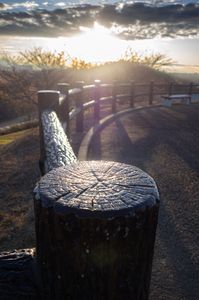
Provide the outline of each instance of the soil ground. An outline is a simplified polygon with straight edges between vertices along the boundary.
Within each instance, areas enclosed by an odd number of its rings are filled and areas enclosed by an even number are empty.
[[[198,218],[199,208],[199,105],[195,104],[190,106],[177,105],[170,108],[156,108],[139,111],[123,117],[104,129],[95,139],[90,150],[89,159],[96,159],[113,160],[136,165],[149,173],[156,181],[160,191],[161,201],[153,267],[150,300],[198,300],[199,290],[198,280],[199,276],[199,222]],[[0,147],[0,197],[1,201],[0,224],[0,251],[31,247],[35,246],[33,209],[32,200],[32,192],[35,185],[40,176],[38,167],[39,151],[38,129],[26,131],[18,136],[2,136],[3,141]],[[77,145],[73,142],[73,146],[77,149]]]

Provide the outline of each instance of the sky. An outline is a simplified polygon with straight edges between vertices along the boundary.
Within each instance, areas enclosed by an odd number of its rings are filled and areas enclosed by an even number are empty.
[[[145,1],[125,1],[117,2],[112,0],[108,1],[66,1],[40,0],[38,1],[8,0],[0,3],[0,52],[6,51],[12,53],[25,49],[29,47],[40,46],[60,50],[64,47],[73,52],[76,56],[81,54],[80,47],[82,52],[89,53],[91,60],[97,59],[97,55],[106,56],[105,52],[109,52],[108,58],[111,54],[122,52],[125,48],[132,47],[138,51],[145,52],[161,52],[167,55],[173,59],[177,65],[190,65],[190,67],[196,67],[199,63],[198,55],[199,51],[199,0],[191,1],[186,0],[182,1],[169,0]],[[87,43],[87,47],[81,46]],[[100,44],[106,44],[105,48]],[[98,49],[98,54],[95,53]]]

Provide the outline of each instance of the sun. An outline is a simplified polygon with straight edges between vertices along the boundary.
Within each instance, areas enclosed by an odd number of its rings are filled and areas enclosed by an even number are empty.
[[[95,22],[93,27],[91,28],[84,27],[80,27],[81,34],[75,36],[70,38],[70,43],[68,43],[68,51],[74,56],[89,62],[102,63],[100,62],[112,61],[116,60],[120,58],[124,52],[126,46],[122,43],[120,39],[115,37],[111,32],[111,30]]]

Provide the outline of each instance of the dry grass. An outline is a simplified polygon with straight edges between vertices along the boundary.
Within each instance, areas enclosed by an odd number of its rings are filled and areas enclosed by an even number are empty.
[[[32,192],[35,184],[39,178],[38,162],[39,154],[39,148],[38,133],[37,129],[34,129],[6,136],[2,136],[0,139],[1,146],[0,147],[0,167],[1,171],[0,176],[0,184],[1,188],[0,193],[1,202],[0,223],[0,251],[9,250],[17,248],[23,248],[35,246],[33,207],[33,199]]]

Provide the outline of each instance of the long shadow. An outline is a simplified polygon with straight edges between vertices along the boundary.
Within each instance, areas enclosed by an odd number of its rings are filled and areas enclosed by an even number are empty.
[[[118,119],[115,123],[118,131],[117,138],[119,137],[120,153],[115,148],[115,155],[116,159],[122,162],[136,165],[146,171],[146,163],[152,159],[155,149],[159,145],[167,145],[173,154],[182,159],[182,163],[187,164],[191,170],[199,172],[199,156],[198,135],[199,121],[196,110],[180,107],[180,112],[185,114],[184,122],[182,125],[180,120],[175,119],[175,114],[167,116],[167,110],[159,110],[159,114],[157,115],[158,110],[149,110],[148,113],[136,112],[136,119],[132,114],[127,121]],[[174,275],[174,282],[170,282],[170,286],[163,288],[168,291],[173,288],[177,297],[172,299],[195,300],[198,298],[199,290],[198,282],[199,274],[199,270],[196,264],[192,262],[191,258],[192,254],[189,249],[196,249],[197,240],[195,237],[197,227],[194,228],[196,221],[196,213],[194,212],[193,224],[187,224],[183,223],[190,220],[193,212],[198,206],[190,206],[194,204],[190,200],[190,205],[183,205],[183,201],[190,199],[191,191],[186,195],[186,185],[179,195],[183,196],[180,204],[175,202],[172,196],[173,191],[167,182],[167,174],[164,179],[162,178],[164,187],[162,193],[162,198],[166,195],[166,199],[172,198],[171,202],[166,205],[161,201],[160,228],[160,232],[159,237],[162,247],[160,247],[161,255],[167,258]],[[136,123],[146,128],[147,134],[134,142],[128,133],[129,129],[132,135],[132,127],[130,127],[130,118],[136,129]],[[172,220],[173,214],[180,208],[183,212],[175,217],[175,224]],[[191,232],[180,232],[180,226]],[[155,278],[161,285],[165,282],[160,278]],[[181,189],[180,185],[184,182],[176,182],[172,185],[178,185]],[[163,176],[164,170],[160,170],[159,176]],[[192,247],[188,247],[188,243],[193,243]],[[171,211],[174,204],[175,212]],[[103,153],[101,153],[100,159],[103,159]],[[178,112],[178,106],[174,109]],[[128,125],[128,131],[124,127]],[[180,126],[181,130],[177,130]],[[168,278],[171,275],[167,274]]]
[[[118,134],[119,135],[121,140],[121,144],[125,146],[121,148],[118,159],[119,159],[120,162],[125,163],[129,163],[129,159],[132,155],[132,147],[133,145],[131,140],[127,132],[120,119],[117,119],[115,122],[116,128],[117,126]]]
[[[192,253],[190,253],[186,247],[175,226],[172,222],[164,203],[161,203],[161,217],[164,219],[160,221],[160,240],[164,245],[167,252],[166,256],[168,259],[174,275],[174,285],[180,290],[176,293],[182,295],[182,299],[193,300],[197,299],[199,288],[197,284],[199,276],[199,269],[191,260]],[[182,157],[186,163],[188,163],[191,168],[198,171],[199,162],[191,157],[189,149],[185,149],[187,144],[182,151],[182,148],[185,143],[183,137],[180,136],[179,132],[175,130],[175,138],[172,139],[171,131],[166,135],[159,137],[159,133],[154,127],[155,123],[151,122],[151,128],[146,138],[144,138],[135,143],[132,142],[121,120],[117,120],[116,123],[119,133],[121,139],[121,143],[125,146],[122,152],[121,162],[130,163],[134,162],[133,153],[138,157],[140,154],[143,160],[135,160],[142,169],[145,169],[144,162],[149,159],[158,143],[160,144],[166,140],[168,145],[176,152],[178,156]],[[150,119],[147,119],[147,129],[149,129]],[[163,228],[166,223],[166,230]],[[171,286],[166,288],[170,290]],[[171,233],[173,240],[171,241]],[[167,121],[166,117],[164,121]],[[159,117],[162,118],[161,114]],[[146,148],[146,143],[148,144]]]
[[[123,123],[124,122],[119,119],[116,120],[115,123],[117,130],[117,135],[120,140],[120,145],[121,145],[119,153],[116,149],[116,160],[124,163],[133,164],[139,167],[145,169],[144,165],[146,161],[150,158],[153,153],[154,148],[157,146],[158,140],[153,134],[153,130],[156,125],[153,119],[147,118],[143,113],[138,111],[136,114],[136,120],[131,120],[131,117],[129,117],[128,122],[128,126],[132,128],[131,124],[130,126],[131,121],[139,122],[139,127],[147,130],[147,135],[143,137],[138,139],[137,141],[133,142],[126,129]],[[139,135],[136,133],[135,131],[135,135]],[[135,128],[136,130],[136,125]]]
[[[126,163],[130,163],[139,162],[140,167],[144,167],[144,161],[149,160],[151,156],[154,152],[154,148],[159,144],[167,144],[178,156],[182,158],[191,169],[197,172],[199,171],[199,162],[198,158],[199,148],[199,121],[196,117],[192,118],[192,113],[196,114],[195,110],[192,109],[191,113],[186,115],[183,124],[173,117],[167,115],[167,111],[160,110],[151,110],[144,114],[140,112],[136,112],[136,122],[139,118],[139,126],[147,127],[147,135],[132,143],[132,141],[127,132],[123,123],[120,119],[116,120],[115,123],[118,135],[111,138],[118,138],[121,146],[119,151],[115,150],[116,156],[116,160]],[[95,159],[101,159],[102,156],[101,149],[100,133],[95,138],[91,148]],[[186,109],[190,109],[185,107],[180,109],[181,111],[186,113]],[[186,134],[188,137],[188,142],[187,140]]]
[[[91,143],[89,151],[88,157],[92,157],[92,159],[96,160],[100,160],[101,158],[101,134],[103,133],[99,132],[95,135],[95,137]]]

